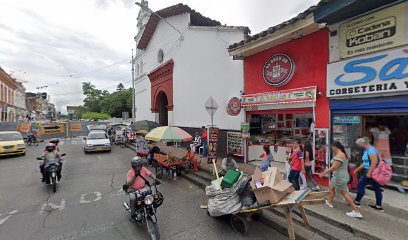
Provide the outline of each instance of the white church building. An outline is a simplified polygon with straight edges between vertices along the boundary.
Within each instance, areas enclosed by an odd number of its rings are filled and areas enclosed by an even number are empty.
[[[223,25],[219,22],[203,16],[186,5],[178,4],[160,10],[154,13],[150,13],[147,8],[141,8],[138,17],[138,33],[135,38],[137,50],[135,60],[135,95],[136,121],[143,120],[152,120],[164,125],[178,126],[190,132],[198,131],[201,126],[207,126],[211,124],[211,118],[205,108],[206,101],[211,96],[219,106],[214,116],[214,124],[220,129],[222,138],[222,131],[239,130],[240,124],[244,119],[243,113],[227,111],[227,106],[231,98],[240,98],[243,88],[243,61],[235,61],[230,57],[227,49],[229,45],[244,40],[249,33],[249,28]],[[142,5],[147,6],[147,1],[142,1]]]

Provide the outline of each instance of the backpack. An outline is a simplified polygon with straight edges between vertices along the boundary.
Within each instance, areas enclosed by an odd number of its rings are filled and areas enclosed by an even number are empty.
[[[376,182],[382,186],[383,186],[389,183],[393,174],[393,172],[391,166],[384,161],[381,157],[379,153],[378,155],[379,159],[379,162],[377,166],[374,170],[372,174],[372,179]]]

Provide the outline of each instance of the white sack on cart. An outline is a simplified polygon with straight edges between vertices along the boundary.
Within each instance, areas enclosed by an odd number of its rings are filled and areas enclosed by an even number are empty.
[[[237,182],[230,188],[225,188],[222,192],[214,190],[211,185],[206,187],[206,193],[208,200],[208,211],[210,215],[215,217],[229,214],[237,211],[241,209],[242,205],[239,197],[236,191],[247,178],[241,172],[241,175]]]

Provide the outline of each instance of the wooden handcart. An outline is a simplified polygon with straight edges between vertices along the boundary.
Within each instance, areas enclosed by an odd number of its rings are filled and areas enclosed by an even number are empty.
[[[165,168],[168,171],[172,171],[177,173],[177,175],[181,175],[181,171],[186,168],[186,166],[189,164],[185,161],[178,160],[176,161],[169,161],[170,159],[169,155],[159,154],[154,154],[154,165],[156,177],[160,179],[163,177],[164,172]]]
[[[235,212],[231,214],[231,225],[234,230],[235,231],[242,234],[246,234],[248,231],[248,225],[249,219],[260,216],[263,209],[283,208],[286,218],[287,225],[288,235],[291,240],[295,239],[295,235],[292,216],[292,212],[293,213],[298,213],[294,210],[297,209],[299,214],[302,218],[305,225],[310,226],[307,215],[304,209],[304,206],[309,205],[323,204],[326,198],[330,193],[326,191],[324,192],[312,192],[308,189],[309,190],[302,190],[293,192],[277,203],[259,207],[254,209],[242,210]]]

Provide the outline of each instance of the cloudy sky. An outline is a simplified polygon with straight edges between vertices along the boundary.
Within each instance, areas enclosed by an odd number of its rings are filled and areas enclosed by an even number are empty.
[[[136,19],[139,8],[133,3],[137,0],[1,0],[0,17],[0,66],[24,83],[28,91],[45,91],[49,93],[52,101],[60,111],[65,112],[65,105],[78,105],[82,103],[81,82],[90,81],[99,88],[111,91],[120,83],[130,86],[131,82],[130,60],[131,49],[135,47],[133,38],[136,33]],[[318,2],[318,0],[287,0],[283,1],[273,0],[149,0],[150,9],[157,10],[181,2],[187,5],[206,16],[219,21],[223,24],[244,26],[248,26],[254,34],[295,16],[301,11]],[[48,86],[41,89],[37,89],[44,86]]]

